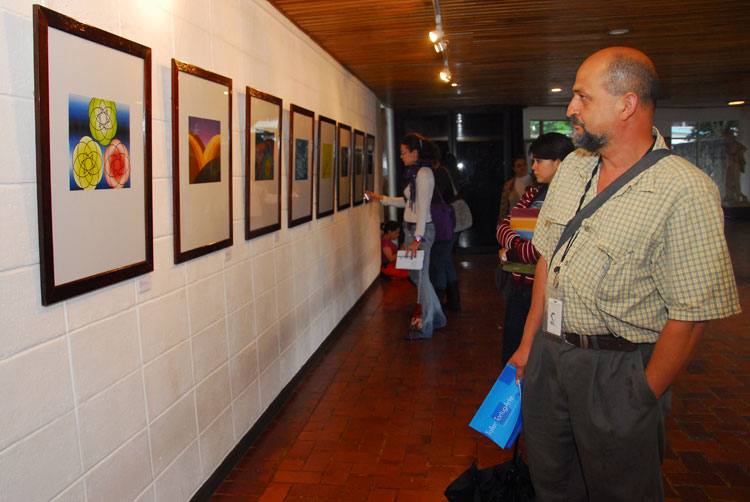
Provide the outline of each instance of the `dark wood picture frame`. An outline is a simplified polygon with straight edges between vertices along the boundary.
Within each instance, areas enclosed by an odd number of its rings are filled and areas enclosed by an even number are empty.
[[[375,163],[376,147],[375,136],[371,134],[366,134],[365,143],[365,190],[375,191]]]
[[[174,239],[174,263],[179,264],[230,246],[233,244],[232,197],[232,79],[173,58],[171,63],[172,105],[173,203]],[[221,123],[225,119],[227,146],[220,149],[221,162],[219,172],[226,174],[226,178],[218,180],[219,186],[226,184],[227,198],[226,213],[219,207],[208,221],[208,225],[194,221],[189,222],[195,227],[199,227],[205,230],[212,225],[226,225],[226,234],[221,230],[222,235],[218,239],[211,236],[202,240],[192,237],[192,227],[190,241],[198,240],[198,244],[191,242],[185,245],[190,248],[184,249],[186,228],[182,221],[183,214],[189,220],[187,211],[195,206],[204,215],[208,214],[207,205],[216,206],[210,195],[198,194],[196,187],[195,195],[186,189],[195,184],[202,186],[210,185],[216,181],[196,183],[189,180],[189,166],[181,166],[180,146],[182,142],[180,135],[181,112],[188,108],[187,103],[182,101],[180,81],[180,74],[194,77],[226,89],[222,91],[218,88],[214,89],[215,93],[221,92],[226,98],[226,115],[220,112],[219,121],[201,118],[198,119]],[[197,97],[203,107],[211,99],[216,99],[208,93],[202,93]],[[195,198],[200,204],[191,204]],[[184,145],[189,148],[189,138]],[[185,152],[189,159],[190,152]],[[185,100],[194,96],[187,96]]]
[[[288,227],[290,228],[312,220],[315,147],[315,112],[291,103],[290,107],[289,134],[289,153],[288,157],[289,165],[289,182],[287,211],[288,215]],[[309,129],[305,125],[309,120]]]
[[[317,210],[316,217],[319,219],[333,214],[335,210],[335,181],[337,177],[336,161],[337,157],[336,121],[327,117],[319,115],[318,124],[317,147],[317,183],[316,192]],[[329,152],[323,152],[323,140],[330,137],[332,146],[329,159],[324,158]],[[323,178],[324,162],[331,164],[326,164],[330,170],[331,178]]]
[[[349,208],[351,204],[351,191],[352,143],[353,136],[351,127],[342,123],[338,123],[337,130],[337,198],[339,211]]]
[[[282,99],[267,93],[246,86],[246,123],[245,190],[245,239],[247,240],[279,230],[281,226],[282,168],[282,111],[283,103]],[[272,157],[275,164],[273,168],[273,175],[276,179],[259,181],[255,172],[258,150],[256,133],[259,133],[254,127],[254,113],[261,104],[278,107],[278,122],[275,130],[274,147],[277,151]],[[258,201],[262,194],[253,194],[258,184],[266,181],[271,181],[271,185],[276,185],[276,195],[275,221],[264,221],[270,217],[263,209],[263,200]],[[252,209],[253,203],[262,214],[258,216],[264,220],[258,225],[253,225],[253,220],[256,216]],[[255,108],[251,105],[255,103]]]
[[[151,69],[151,49],[95,27],[87,25],[40,5],[33,5],[38,224],[42,305],[48,305],[153,271]],[[74,99],[90,99],[87,112],[91,117],[93,106],[112,119],[100,129],[81,137],[71,155],[70,147],[78,119],[73,120]],[[57,65],[75,66],[93,54],[98,56],[97,63],[110,73],[93,84],[84,77],[85,86],[75,80],[75,71],[62,74]],[[78,146],[84,143],[91,144],[95,168],[81,176],[81,163],[74,159]],[[121,62],[143,77],[127,74],[117,74]],[[99,143],[108,147],[102,157]],[[79,219],[83,214],[88,218],[84,226]],[[114,224],[102,225],[102,218]],[[82,255],[97,258],[81,260]],[[127,93],[134,94],[128,102]]]
[[[353,206],[361,205],[364,201],[365,150],[365,135],[363,131],[355,129],[352,142],[352,190]]]

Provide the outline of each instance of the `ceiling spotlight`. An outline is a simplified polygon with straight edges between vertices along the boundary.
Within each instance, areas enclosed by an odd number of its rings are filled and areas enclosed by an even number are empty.
[[[457,87],[458,85],[458,83],[456,82],[452,82],[451,85],[453,87]]]
[[[562,89],[558,87],[557,87],[549,89],[551,90],[549,91],[553,93],[558,93],[562,91]]]
[[[441,71],[439,75],[441,80],[445,82],[450,82],[452,76],[451,75],[450,71],[446,68],[445,69]]]
[[[732,101],[728,102],[729,107],[730,106],[733,106],[744,105],[746,101],[742,100],[738,100],[736,101]]]
[[[434,44],[433,46],[437,54],[438,53],[442,52],[446,49],[448,42],[444,37],[442,30],[438,26],[438,29],[429,32],[429,37],[430,41]]]

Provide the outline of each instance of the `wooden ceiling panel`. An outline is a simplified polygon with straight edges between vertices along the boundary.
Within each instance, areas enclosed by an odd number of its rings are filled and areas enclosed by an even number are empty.
[[[746,0],[613,0],[605,3],[579,0],[439,0],[444,31],[449,44],[447,54],[451,72],[458,87],[451,87],[437,79],[443,63],[426,36],[436,26],[432,0],[269,0],[279,10],[375,92],[381,101],[395,108],[428,107],[452,107],[501,104],[530,105],[558,105],[567,103],[578,66],[592,52],[611,45],[629,45],[645,51],[655,62],[664,90],[660,106],[723,106],[733,99],[750,99],[750,11]],[[621,36],[608,35],[609,29],[626,28],[631,32]],[[562,94],[549,93],[551,87],[563,87]]]

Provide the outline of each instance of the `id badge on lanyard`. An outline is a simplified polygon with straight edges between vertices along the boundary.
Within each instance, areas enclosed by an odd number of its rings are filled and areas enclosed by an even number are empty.
[[[568,238],[567,243],[560,261],[557,266],[552,269],[554,275],[550,286],[549,282],[545,292],[546,302],[543,323],[543,329],[547,332],[554,335],[562,337],[563,313],[563,296],[562,291],[559,287],[559,274],[564,261],[577,235],[577,232]],[[601,164],[601,156],[598,162],[592,171],[591,176],[585,187],[576,210],[576,215],[581,210],[583,203]],[[559,248],[559,244],[549,261],[554,260],[554,256]]]
[[[562,292],[558,289],[556,285],[547,288],[547,289],[544,319],[544,330],[549,333],[558,336],[562,336],[563,304]]]

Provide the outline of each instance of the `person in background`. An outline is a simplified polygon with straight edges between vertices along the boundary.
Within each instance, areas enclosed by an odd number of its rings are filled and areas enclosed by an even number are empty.
[[[381,240],[381,271],[385,276],[395,280],[405,279],[408,278],[408,270],[395,268],[397,256],[398,247],[396,243],[398,241],[401,228],[397,221],[388,221],[381,224],[381,229],[383,233]]]
[[[450,240],[436,241],[433,245],[431,250],[430,277],[439,299],[443,301],[444,296],[446,301],[442,304],[444,310],[461,311],[461,306],[457,275],[453,262],[453,248],[459,235],[454,233]],[[433,162],[435,181],[435,192],[432,203],[438,203],[443,201],[448,204],[452,203],[457,195],[456,184],[451,173],[445,163],[452,162],[455,167],[456,158],[449,152],[441,160]]]
[[[671,385],[690,358],[709,321],[741,312],[723,227],[724,217],[717,185],[691,162],[670,153],[664,139],[653,125],[658,79],[653,62],[642,52],[628,47],[611,47],[592,54],[579,68],[567,114],[572,122],[577,149],[559,166],[535,225],[533,244],[539,253],[531,304],[521,344],[509,362],[523,380],[522,415],[529,469],[538,501],[663,501],[661,467],[665,451],[665,417],[671,405]],[[629,180],[601,205],[593,200],[624,176],[641,160],[652,165]],[[562,229],[581,210],[589,214],[571,235]],[[598,206],[590,215],[587,209],[592,203]]]
[[[560,133],[548,133],[538,137],[528,148],[533,160],[532,169],[538,184],[528,188],[514,208],[523,209],[529,208],[537,210],[542,207],[547,191],[548,185],[552,180],[559,165],[575,148],[571,140]],[[503,334],[502,360],[504,365],[517,349],[522,337],[524,324],[531,304],[531,295],[534,277],[533,273],[512,272],[506,306]],[[524,238],[511,226],[511,213],[497,226],[497,239],[502,248],[499,253],[501,263],[506,264],[510,262],[531,265],[535,264],[540,256],[529,239]]]
[[[440,303],[429,277],[430,252],[434,241],[435,229],[431,219],[430,208],[435,184],[432,163],[435,159],[436,146],[429,140],[418,133],[409,133],[402,140],[400,146],[402,160],[407,169],[405,174],[406,184],[402,196],[398,197],[383,196],[370,191],[365,191],[371,200],[380,202],[387,206],[404,208],[404,229],[407,257],[416,257],[418,250],[424,250],[424,261],[420,270],[409,270],[409,277],[418,287],[418,304],[422,307],[418,317],[416,309],[411,321],[409,334],[405,338],[409,340],[427,339],[432,337],[434,329],[443,328],[447,322]]]
[[[498,218],[498,223],[504,220],[509,213],[511,208],[515,206],[528,187],[534,184],[533,179],[529,171],[527,161],[525,155],[516,155],[513,160],[513,177],[506,182],[503,186]]]

